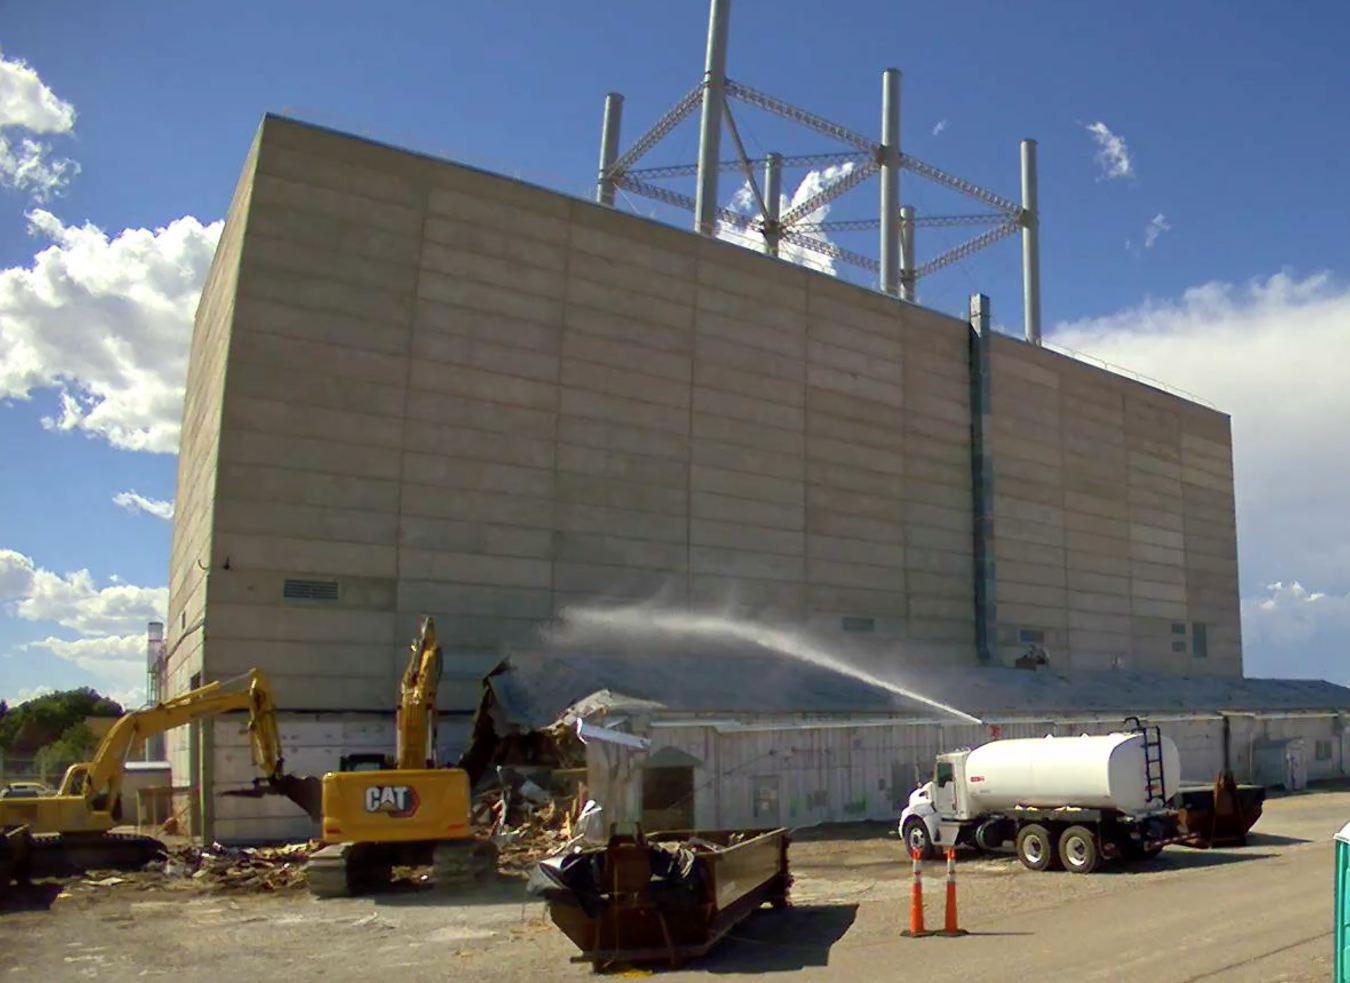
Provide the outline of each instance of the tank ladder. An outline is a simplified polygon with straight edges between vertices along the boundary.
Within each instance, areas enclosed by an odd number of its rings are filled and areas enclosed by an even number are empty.
[[[1164,780],[1164,766],[1160,728],[1156,725],[1145,725],[1137,715],[1125,718],[1126,725],[1133,723],[1132,730],[1142,736],[1146,785],[1146,794],[1150,804],[1156,800],[1161,807],[1166,805],[1166,788]]]

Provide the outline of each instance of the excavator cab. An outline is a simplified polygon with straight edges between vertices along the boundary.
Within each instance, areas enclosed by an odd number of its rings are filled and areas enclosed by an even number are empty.
[[[390,756],[376,752],[358,752],[340,756],[339,772],[351,772],[388,770],[394,768],[394,763]]]

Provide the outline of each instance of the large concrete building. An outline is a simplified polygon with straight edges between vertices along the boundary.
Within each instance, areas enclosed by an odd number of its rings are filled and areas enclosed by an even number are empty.
[[[462,166],[269,115],[249,150],[195,320],[183,426],[171,571],[166,694],[262,665],[276,683],[297,770],[331,768],[343,747],[387,744],[397,675],[420,616],[433,613],[452,664],[467,666],[464,685],[443,686],[446,709],[474,707],[480,687],[476,674],[503,645],[532,643],[537,628],[570,604],[660,597],[666,605],[734,610],[843,637],[908,664],[1008,664],[1035,643],[1058,669],[1115,669],[1237,677],[1242,673],[1229,419],[1222,413],[1056,353],[745,249]],[[249,778],[235,723],[179,733],[169,746],[179,779],[200,789],[199,820],[218,836],[276,833],[298,823],[288,806],[214,797],[214,790]]]

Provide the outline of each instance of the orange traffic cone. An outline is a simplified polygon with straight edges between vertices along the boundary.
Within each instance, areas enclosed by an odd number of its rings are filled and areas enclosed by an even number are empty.
[[[955,849],[949,846],[947,854],[946,909],[944,930],[937,934],[948,937],[966,935],[967,931],[958,927],[955,874]]]
[[[903,937],[922,937],[933,934],[925,930],[922,894],[922,861],[918,851],[911,851],[913,866],[913,875],[911,894],[909,928],[901,933]]]

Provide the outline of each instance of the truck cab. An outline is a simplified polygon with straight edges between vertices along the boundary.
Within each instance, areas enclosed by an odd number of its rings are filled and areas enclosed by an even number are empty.
[[[961,822],[971,818],[969,798],[967,791],[966,761],[970,753],[969,748],[937,755],[935,762],[933,779],[913,791],[899,821],[898,832],[910,852],[918,852],[925,860],[933,855],[935,846],[954,846],[961,829]]]

